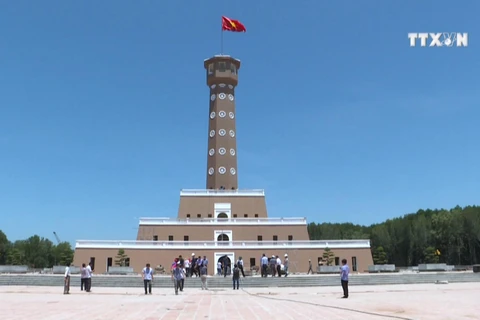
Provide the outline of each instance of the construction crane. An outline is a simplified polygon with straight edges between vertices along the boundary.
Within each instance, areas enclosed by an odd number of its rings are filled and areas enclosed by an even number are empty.
[[[53,233],[55,237],[58,244],[62,243],[61,242],[61,241],[59,237],[55,231]]]

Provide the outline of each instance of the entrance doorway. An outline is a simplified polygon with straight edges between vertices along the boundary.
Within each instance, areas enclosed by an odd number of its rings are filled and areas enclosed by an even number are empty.
[[[113,262],[113,261],[112,257],[108,257],[107,260],[107,265],[106,272],[110,271],[109,270],[109,267],[111,267]]]
[[[218,252],[214,253],[215,260],[215,264],[214,266],[215,270],[214,274],[217,274],[217,267],[219,262],[221,263],[222,269],[222,275],[225,275],[225,271],[227,275],[231,275],[231,274],[235,260],[235,256],[233,252]]]

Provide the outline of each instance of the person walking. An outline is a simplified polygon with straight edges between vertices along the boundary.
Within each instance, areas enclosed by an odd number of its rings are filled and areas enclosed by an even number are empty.
[[[85,290],[83,289],[87,290],[88,272],[87,268],[85,263],[83,263],[80,271],[81,275],[81,291]]]
[[[145,295],[147,295],[147,287],[148,289],[148,294],[152,294],[152,289],[153,273],[153,269],[151,268],[149,263],[147,263],[145,268],[143,268],[142,273],[142,277],[144,284]]]
[[[208,290],[207,283],[207,275],[208,269],[206,265],[204,263],[200,269],[201,284],[202,290]]]
[[[313,275],[313,271],[311,259],[309,259],[309,268],[307,274],[308,274],[312,273]]]
[[[265,252],[262,256],[261,261],[261,276],[263,277],[267,277],[268,257],[267,259]]]
[[[237,289],[238,291],[239,289],[239,284],[240,274],[240,270],[237,264],[235,264],[233,272],[233,290]]]
[[[284,263],[284,267],[285,277],[289,276],[288,275],[288,273],[289,263],[288,254],[285,254]]]
[[[244,268],[244,262],[242,258],[243,257],[239,257],[238,262],[237,260],[237,265],[242,274],[243,277],[245,277]]]
[[[180,288],[182,277],[183,270],[180,268],[180,264],[181,263],[177,262],[176,266],[172,271],[172,277],[171,275],[174,284],[175,294],[176,295],[178,295],[178,292]]]
[[[341,298],[348,298],[349,296],[348,284],[349,278],[349,267],[346,259],[342,259],[342,265],[340,274],[341,276],[341,283],[343,291],[343,297]]]
[[[64,294],[69,294],[70,284],[70,276],[71,274],[69,265],[67,263],[66,269],[65,267],[64,282]]]

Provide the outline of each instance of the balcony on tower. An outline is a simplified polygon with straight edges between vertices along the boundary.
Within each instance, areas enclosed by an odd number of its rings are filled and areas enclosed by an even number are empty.
[[[213,57],[205,60],[204,63],[205,68],[207,71],[207,85],[212,86],[213,84],[217,84],[221,82],[231,85],[235,87],[238,83],[238,71],[240,68],[240,60],[231,57],[227,55],[217,55]]]

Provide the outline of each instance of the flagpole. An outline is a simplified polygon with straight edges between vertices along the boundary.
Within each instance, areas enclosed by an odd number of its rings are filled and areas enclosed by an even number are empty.
[[[223,29],[223,17],[221,20],[221,49],[220,54],[223,55],[223,32],[224,34]]]

